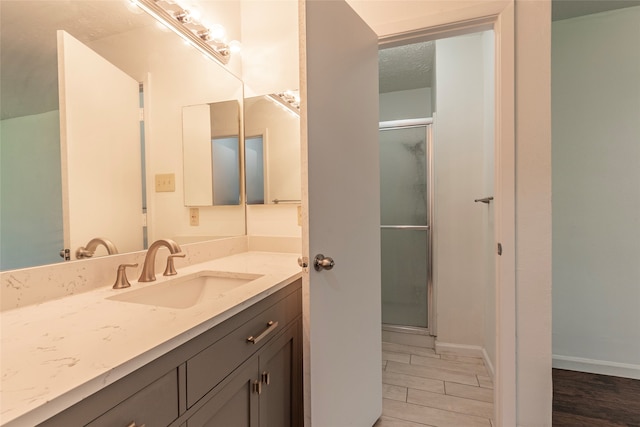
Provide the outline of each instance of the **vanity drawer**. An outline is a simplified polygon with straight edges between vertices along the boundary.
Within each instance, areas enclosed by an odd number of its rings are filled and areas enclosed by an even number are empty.
[[[301,313],[301,295],[299,291],[291,294],[260,313],[190,359],[186,362],[187,394],[187,407],[189,408],[199,400],[249,357],[280,332]]]
[[[133,422],[138,426],[146,425],[147,427],[156,426],[167,426],[179,416],[178,400],[178,370],[174,369],[169,372],[122,402],[91,422],[86,426],[95,427],[107,426],[112,427],[120,426],[124,427],[129,426]]]

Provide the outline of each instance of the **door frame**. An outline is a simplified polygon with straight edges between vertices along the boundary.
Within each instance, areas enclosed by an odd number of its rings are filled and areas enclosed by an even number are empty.
[[[479,2],[473,10],[455,10],[432,16],[428,27],[379,37],[379,46],[389,47],[444,38],[492,29],[495,36],[495,158],[494,175],[495,199],[494,220],[495,225],[494,238],[502,247],[502,256],[495,256],[496,278],[495,287],[496,351],[494,387],[494,420],[498,426],[515,426],[517,421],[516,372],[516,292],[515,269],[515,16],[514,0],[495,2]]]

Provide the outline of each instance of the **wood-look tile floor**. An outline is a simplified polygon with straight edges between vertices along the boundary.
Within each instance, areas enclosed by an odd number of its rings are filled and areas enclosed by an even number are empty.
[[[405,427],[444,426],[459,427],[492,426],[491,419],[493,412],[493,385],[481,358],[463,357],[436,353],[431,349],[383,342],[383,414],[374,427]]]

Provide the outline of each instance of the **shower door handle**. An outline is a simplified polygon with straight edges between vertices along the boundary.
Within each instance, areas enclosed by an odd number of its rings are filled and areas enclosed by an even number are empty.
[[[330,257],[326,257],[322,254],[317,254],[314,260],[314,269],[317,271],[327,270],[331,270],[334,266],[335,264],[334,260]]]

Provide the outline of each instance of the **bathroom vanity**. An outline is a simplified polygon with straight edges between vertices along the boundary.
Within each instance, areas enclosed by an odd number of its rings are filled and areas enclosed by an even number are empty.
[[[294,254],[246,252],[183,268],[172,278],[158,276],[158,280],[149,284],[134,282],[128,290],[115,290],[108,287],[2,313],[3,328],[2,345],[2,425],[81,426],[264,426],[302,426],[302,367],[301,274]],[[201,278],[213,273],[240,283],[209,292],[204,281],[202,294],[187,304],[173,301],[146,304],[144,299],[155,286],[185,287],[192,278]],[[25,336],[17,336],[21,323]],[[129,293],[130,301],[121,297]]]

